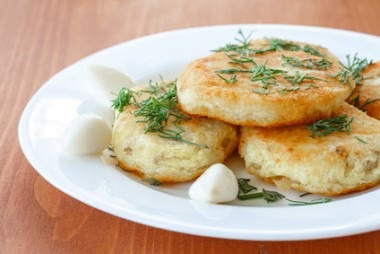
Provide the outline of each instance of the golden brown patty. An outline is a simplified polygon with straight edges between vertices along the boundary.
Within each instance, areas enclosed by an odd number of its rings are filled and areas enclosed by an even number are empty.
[[[337,195],[354,191],[363,190],[375,185],[380,181],[380,122],[352,106],[346,103],[333,113],[334,117],[346,114],[348,121],[353,116],[350,132],[334,132],[327,136],[323,137],[314,136],[314,138],[310,137],[311,131],[307,129],[307,125],[268,129],[259,127],[242,127],[239,148],[239,152],[245,161],[246,168],[248,172],[275,184],[281,188],[292,188],[312,193],[327,195]]]
[[[128,171],[133,171],[141,175],[146,178],[151,178],[164,182],[181,182],[191,180],[198,176],[208,167],[212,164],[224,161],[236,148],[238,140],[236,127],[220,121],[203,117],[196,117],[185,115],[180,121],[172,115],[165,126],[163,132],[146,132],[147,123],[143,116],[135,116],[136,112],[140,109],[142,104],[154,105],[154,107],[167,103],[167,99],[161,100],[156,98],[166,96],[174,87],[171,82],[170,87],[166,84],[160,84],[159,89],[152,93],[153,90],[146,87],[136,89],[134,95],[139,105],[132,105],[126,106],[122,112],[116,118],[113,129],[112,146],[118,160],[120,167]],[[171,111],[171,114],[180,115],[184,113],[177,110]],[[169,135],[176,138],[168,138]]]
[[[357,86],[356,87],[354,92],[347,101],[348,101],[359,108],[364,111],[370,116],[380,120],[380,61],[373,63],[368,65],[362,72],[363,78],[364,78],[362,84]]]
[[[340,106],[349,95],[355,85],[351,77],[346,74],[334,56],[324,48],[308,46],[306,51],[305,44],[292,42],[285,43],[297,46],[294,50],[290,47],[274,48],[272,39],[251,41],[249,52],[240,54],[236,51],[218,52],[203,58],[198,59],[191,63],[182,73],[178,81],[178,98],[181,109],[190,114],[214,118],[238,125],[274,127],[314,122],[319,119],[329,117],[334,110]],[[309,52],[319,52],[319,55],[314,55]]]

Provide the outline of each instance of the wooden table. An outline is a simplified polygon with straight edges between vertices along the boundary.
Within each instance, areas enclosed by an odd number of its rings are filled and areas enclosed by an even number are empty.
[[[17,127],[21,113],[28,101],[47,79],[63,68],[80,59],[103,48],[141,36],[158,32],[187,27],[237,23],[275,23],[320,26],[352,30],[380,36],[379,16],[380,12],[380,0],[342,0],[276,0],[222,0],[216,1],[194,0],[81,0],[0,0],[0,111],[0,202],[0,253],[207,253],[292,253],[380,253],[380,230],[353,236],[322,240],[282,242],[246,241],[216,239],[171,232],[142,225],[113,216],[86,205],[59,191],[38,175],[25,158],[18,143]]]

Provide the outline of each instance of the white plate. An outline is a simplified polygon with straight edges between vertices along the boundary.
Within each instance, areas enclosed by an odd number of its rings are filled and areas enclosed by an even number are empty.
[[[347,54],[353,55],[357,52],[359,56],[375,60],[380,59],[380,37],[352,32],[325,28],[279,25],[233,25],[228,26],[204,27],[166,32],[137,39],[103,50],[84,59],[63,70],[43,85],[30,101],[25,109],[19,124],[19,139],[25,155],[35,169],[50,183],[67,194],[91,206],[122,218],[151,226],[174,231],[198,235],[223,238],[255,240],[293,240],[327,238],[355,234],[380,229],[380,191],[378,187],[367,191],[334,199],[334,201],[326,204],[307,206],[288,206],[287,202],[280,202],[268,205],[263,201],[237,201],[221,205],[207,204],[190,200],[187,195],[188,183],[162,187],[151,187],[135,177],[118,169],[111,163],[105,162],[99,157],[74,157],[62,153],[62,138],[66,125],[77,116],[89,100],[101,100],[87,67],[92,64],[107,65],[127,72],[139,85],[151,79],[157,80],[161,74],[164,78],[176,78],[182,68],[194,59],[209,54],[211,50],[222,46],[229,42],[233,42],[239,28],[246,33],[253,31],[252,38],[261,37],[276,37],[284,39],[292,39],[326,46],[334,53],[343,60]],[[228,161],[228,165],[240,175],[244,173],[241,159],[234,157]],[[290,198],[299,199],[296,192],[281,192]],[[273,186],[268,186],[253,179],[253,184],[275,190]],[[98,110],[90,102],[88,110]]]

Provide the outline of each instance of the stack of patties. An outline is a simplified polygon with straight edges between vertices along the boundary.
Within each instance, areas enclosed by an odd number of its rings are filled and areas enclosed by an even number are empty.
[[[119,165],[122,169],[135,172],[154,184],[162,182],[182,182],[192,180],[198,176],[213,163],[222,163],[229,155],[235,151],[238,143],[237,127],[227,123],[205,117],[190,116],[181,111],[177,106],[176,81],[170,82],[161,81],[132,89],[122,89],[112,104],[116,110],[116,116],[113,128],[112,147]]]
[[[240,45],[230,44],[209,56],[195,60],[182,73],[177,83],[179,107],[188,114],[218,119],[241,127],[239,152],[244,159],[247,172],[275,184],[282,189],[292,188],[312,193],[335,195],[368,188],[380,182],[380,122],[369,117],[359,110],[345,103],[355,87],[351,72],[343,67],[334,55],[324,48],[304,43],[274,39],[262,39],[253,41],[243,40]]]

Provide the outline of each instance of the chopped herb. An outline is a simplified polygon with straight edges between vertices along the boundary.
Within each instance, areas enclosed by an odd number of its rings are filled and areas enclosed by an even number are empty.
[[[319,78],[311,76],[310,76],[307,74],[306,73],[302,74],[298,71],[295,71],[297,72],[293,75],[286,75],[285,78],[287,80],[294,86],[294,85],[299,84],[305,81],[306,80],[311,81],[309,80],[313,81],[315,80],[326,81],[326,80]]]
[[[141,180],[143,180],[143,181],[148,183],[149,184],[153,186],[162,186],[162,182],[153,178],[145,178]]]
[[[272,39],[267,39],[270,43],[269,47],[262,49],[252,51],[257,54],[262,54],[267,52],[276,51],[303,51],[312,55],[321,56],[323,56],[318,50],[314,48],[309,45],[306,45],[303,47],[290,41],[283,40],[281,39],[276,38]]]
[[[138,109],[132,113],[136,117],[143,117],[143,120],[139,120],[138,122],[142,122],[146,124],[145,132],[162,132],[166,126],[168,122],[170,117],[174,117],[174,123],[180,123],[183,119],[190,120],[191,118],[180,111],[177,107],[177,98],[176,87],[174,83],[169,85],[169,90],[162,94],[157,97],[152,96],[142,102],[138,103]]]
[[[246,63],[252,63],[254,62],[253,58],[247,57],[249,56],[244,56],[240,55],[237,57],[233,55],[227,54],[225,55],[232,61],[231,63],[243,64]]]
[[[267,203],[275,202],[281,199],[285,198],[285,196],[275,191],[270,191],[263,189],[262,192],[251,193],[251,194],[240,195],[237,197],[241,200],[246,200],[251,199],[262,198],[267,201]]]
[[[228,79],[219,74],[216,75],[223,80],[227,83],[228,83],[232,84],[237,82],[237,75],[235,74],[231,75],[230,79]]]
[[[132,90],[124,88],[122,88],[119,92],[116,99],[112,101],[112,107],[119,113],[123,111],[124,107],[128,106],[135,102],[134,92]]]
[[[285,198],[290,202],[292,202],[288,205],[292,206],[296,206],[311,205],[326,203],[330,202],[333,200],[330,198],[324,197],[322,198],[316,199],[309,202],[304,201],[300,201],[292,200]]]
[[[257,190],[257,188],[249,184],[250,179],[244,178],[238,178],[239,189],[238,198],[240,200],[245,200],[256,199],[260,198],[265,200],[269,203],[275,202],[284,199],[288,201],[290,206],[310,205],[326,203],[332,201],[332,199],[323,197],[323,198],[316,199],[309,201],[302,201],[292,200],[286,197],[282,194],[276,191],[272,191],[264,189],[263,188],[261,192],[257,192],[249,193]],[[303,197],[312,193],[304,193],[298,197]]]
[[[361,142],[361,143],[368,144],[367,142],[357,136],[354,136],[357,140]]]
[[[365,111],[365,107],[372,103],[379,101],[380,101],[380,98],[374,99],[367,99],[364,103],[360,105],[360,95],[359,95],[355,97],[349,101],[349,105],[350,104],[358,108],[363,111]]]
[[[350,133],[350,126],[354,118],[352,116],[349,120],[347,115],[341,115],[328,119],[320,120],[308,126],[307,129],[311,131],[311,133],[310,137],[314,138],[316,136],[315,135],[319,137],[324,137],[332,133],[333,132],[345,132]]]
[[[285,61],[284,65],[287,64],[293,66],[293,67],[311,69],[326,69],[332,66],[332,62],[325,59],[321,59],[309,58],[301,60],[299,58],[295,57],[290,57],[282,55],[282,57]]]
[[[262,190],[263,196],[263,197],[268,203],[277,201],[282,199],[286,197],[285,196],[275,191],[269,191],[264,189]]]
[[[268,84],[269,79],[270,80],[274,80],[276,79],[275,76],[277,74],[282,74],[286,73],[286,71],[278,69],[267,68],[266,63],[262,64],[257,64],[259,63],[254,62],[254,66],[252,66],[251,71],[252,69],[252,74],[251,81],[260,81],[264,84]]]
[[[122,112],[127,105],[132,105],[138,108],[130,113],[140,119],[135,122],[145,124],[145,133],[158,133],[160,137],[195,145],[207,148],[207,146],[202,144],[197,144],[184,139],[183,139],[181,134],[183,131],[179,126],[183,120],[190,120],[191,118],[178,109],[177,105],[178,105],[176,85],[176,81],[166,84],[162,82],[154,84],[150,83],[147,90],[139,91],[142,92],[152,94],[149,98],[141,101],[137,101],[135,92],[129,89],[122,88],[117,97],[113,102],[113,106],[117,111]],[[168,129],[167,127],[169,121],[173,121],[174,129]]]
[[[341,69],[340,71],[335,74],[331,75],[331,77],[336,78],[338,77],[339,81],[343,83],[347,83],[349,78],[350,77],[352,76],[349,70],[345,69]]]
[[[208,149],[208,146],[204,144],[195,143],[185,139],[184,140],[181,134],[185,131],[178,125],[176,124],[173,125],[176,127],[176,130],[172,129],[166,129],[161,132],[160,133],[158,136],[163,138],[173,140],[178,141],[189,144],[197,146]]]
[[[360,107],[361,110],[364,110],[365,107],[370,104],[375,102],[380,101],[380,98],[376,98],[378,99],[367,99]]]
[[[215,73],[225,74],[229,74],[244,73],[251,73],[252,71],[244,69],[225,69],[223,70],[216,70]]]
[[[307,196],[312,194],[310,192],[306,192],[304,193],[299,195],[299,197],[302,197]]]
[[[323,54],[321,54],[318,50],[314,48],[309,45],[305,45],[303,48],[303,51],[307,53],[308,53],[312,54],[310,55],[321,56],[322,58]]]
[[[270,43],[270,48],[277,51],[298,51],[302,49],[300,45],[294,44],[294,43],[290,41],[286,41],[281,39],[276,38],[274,39],[269,39]]]
[[[250,179],[246,178],[239,178],[238,180],[239,192],[241,192],[245,194],[253,190],[257,190],[257,188],[249,184]]]
[[[281,88],[277,88],[277,91],[281,94],[283,94],[287,92],[293,92],[299,90],[300,88],[299,86],[295,86],[290,88],[286,87],[279,89]]]
[[[252,32],[246,36],[240,28],[238,31],[238,37],[235,37],[235,42],[236,40],[237,44],[233,44],[229,43],[225,45],[225,46],[215,50],[211,50],[214,52],[242,52],[249,51],[250,42],[251,42],[250,38],[252,34]]]
[[[350,55],[347,55],[346,57],[347,61],[347,65],[342,64],[342,66],[350,72],[352,77],[357,85],[361,84],[361,83],[363,80],[363,76],[361,73],[365,67],[366,67],[372,63],[372,59],[371,61],[369,61],[365,58],[361,59],[357,56],[357,52],[353,57],[352,61]]]

